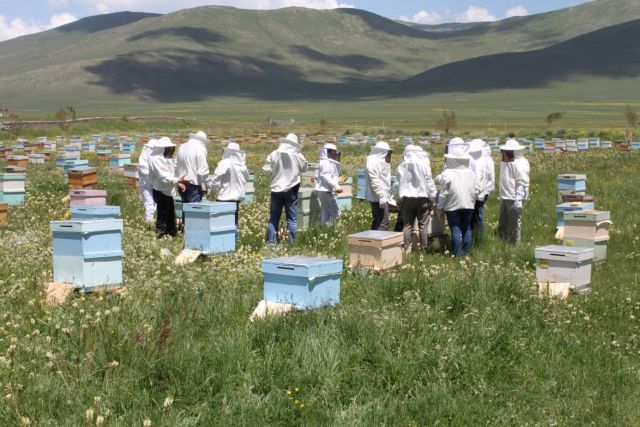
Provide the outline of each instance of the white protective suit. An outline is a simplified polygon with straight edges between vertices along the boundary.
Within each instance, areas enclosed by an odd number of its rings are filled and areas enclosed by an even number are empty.
[[[152,221],[156,210],[156,205],[153,199],[152,187],[149,175],[149,159],[153,153],[155,144],[159,141],[155,139],[151,139],[143,147],[138,161],[139,165],[139,169],[138,173],[139,177],[139,186],[141,199],[144,209],[144,221]]]
[[[466,142],[460,137],[455,137],[448,142],[447,149],[447,153],[457,155],[470,155],[470,144]],[[472,157],[469,161],[469,166],[474,173],[476,169],[476,159]],[[445,169],[447,167],[445,162]]]
[[[366,185],[367,183],[365,198],[370,202],[378,202],[382,205],[386,205],[392,200],[391,181],[391,165],[385,161],[385,157],[390,150],[387,144],[382,145],[379,143],[372,147],[369,155],[366,160],[365,173]]]
[[[226,147],[223,152],[223,156],[212,176],[207,181],[207,188],[213,193],[217,193],[217,200],[230,201],[242,201],[245,197],[245,185],[249,178],[249,173],[246,165],[244,152]]]
[[[530,179],[529,180],[530,165],[526,158],[523,156],[521,151],[514,151],[515,157],[514,162],[501,162],[500,175],[500,200],[514,200],[516,208],[522,208],[522,202],[528,199]]]
[[[495,177],[495,164],[491,154],[491,147],[487,145],[483,146],[483,151],[481,159],[484,166],[487,170],[488,176],[488,185],[487,183],[488,195],[489,195],[495,191],[495,186],[496,182]]]
[[[490,192],[490,179],[491,181],[489,166],[485,157],[483,157],[483,151],[485,144],[485,142],[481,140],[478,139],[471,141],[469,155],[475,160],[476,164],[475,177],[476,175],[476,199],[483,202]]]
[[[210,173],[207,158],[207,147],[205,142],[190,135],[190,139],[185,143],[178,147],[176,159],[176,175],[180,178],[184,178],[184,180],[189,182],[193,185],[202,186],[206,183]]]
[[[334,193],[340,188],[339,180],[340,168],[340,163],[337,161],[327,157],[327,148],[321,148],[319,156],[319,166],[318,177],[315,190]]]
[[[455,155],[445,155],[446,169],[441,175],[440,191],[437,205],[438,209],[448,212],[464,209],[474,210],[476,198],[475,179],[475,175],[469,166],[469,156]]]
[[[162,192],[165,196],[176,197],[178,194],[176,189],[179,179],[176,175],[176,164],[173,158],[165,158],[163,154],[165,148],[154,148],[154,151],[149,159],[149,172],[152,187],[154,190]]]
[[[340,164],[338,161],[328,158],[327,152],[328,148],[326,146],[320,149],[319,172],[316,184],[316,188],[321,205],[321,224],[325,226],[329,225],[336,221],[340,218],[340,211],[335,194],[340,188],[339,180],[340,168]],[[336,149],[334,145],[329,145],[332,149]]]
[[[437,191],[432,175],[429,158],[429,154],[420,147],[415,145],[407,145],[405,149],[403,161],[398,167],[397,174],[398,190],[400,198],[424,198],[435,199]]]
[[[266,159],[263,168],[264,173],[271,177],[270,191],[275,193],[286,192],[300,183],[300,173],[306,171],[308,166],[307,161],[300,151],[300,145],[287,139],[283,139],[280,144],[277,150],[273,151]]]

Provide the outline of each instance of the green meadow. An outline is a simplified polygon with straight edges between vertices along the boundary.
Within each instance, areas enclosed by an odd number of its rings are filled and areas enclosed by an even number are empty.
[[[408,254],[402,266],[382,273],[343,270],[340,305],[251,323],[247,320],[262,296],[261,260],[293,254],[324,255],[348,261],[347,235],[369,228],[369,205],[358,200],[335,228],[314,228],[299,234],[297,245],[268,248],[263,244],[268,208],[267,179],[258,171],[271,146],[247,146],[249,167],[256,172],[256,203],[241,206],[241,238],[237,253],[201,259],[189,267],[174,267],[173,260],[183,248],[182,238],[159,241],[143,223],[138,193],[92,155],[82,155],[99,168],[99,188],[108,190],[108,204],[121,206],[123,221],[125,295],[74,295],[63,305],[51,309],[44,302],[44,288],[52,280],[51,221],[69,218],[69,206],[60,200],[68,193],[61,173],[53,163],[28,166],[25,206],[11,208],[8,226],[0,229],[0,419],[3,425],[71,426],[330,425],[640,425],[640,241],[639,154],[602,149],[556,157],[535,153],[528,155],[532,168],[531,200],[525,204],[523,242],[516,247],[503,244],[495,235],[498,207],[495,193],[487,206],[487,233],[465,260],[438,253]],[[613,222],[607,262],[593,267],[591,294],[560,301],[537,295],[534,247],[555,243],[556,175],[571,172],[588,174],[588,193],[594,195],[597,208],[612,211]],[[353,176],[363,166],[365,147],[344,147],[343,170]],[[432,148],[432,165],[435,172],[442,170],[442,150]],[[317,161],[317,147],[309,145],[303,150],[309,161]],[[221,150],[215,145],[210,151],[211,164],[219,159]]]

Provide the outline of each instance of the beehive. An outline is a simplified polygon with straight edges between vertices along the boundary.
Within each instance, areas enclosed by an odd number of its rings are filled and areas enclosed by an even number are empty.
[[[589,147],[593,149],[598,148],[600,148],[601,144],[600,138],[591,138],[587,141],[589,142]]]
[[[80,161],[80,153],[72,152],[58,152],[56,156],[56,167],[60,168],[64,168],[65,163],[70,162],[75,160]]]
[[[12,155],[7,157],[7,164],[8,166],[12,166],[27,167],[28,165],[28,158],[27,156],[17,155]]]
[[[301,181],[300,185],[303,187],[315,187],[317,180],[319,172],[319,165],[314,163],[309,163],[307,170],[301,174]]]
[[[192,249],[201,251],[205,255],[210,254],[231,252],[235,251],[235,236],[236,232],[235,219],[236,203],[230,203],[208,202],[206,203],[189,203],[183,205],[184,218],[184,233],[185,249]]]
[[[53,268],[54,282],[71,284],[82,291],[87,292],[104,287],[119,287],[122,283],[122,240],[123,220],[108,219],[106,220],[72,221],[53,221],[50,226],[53,238]]]
[[[28,156],[28,160],[30,164],[44,164],[45,162],[45,154],[39,153],[33,153],[35,154],[31,154]]]
[[[264,276],[264,301],[293,304],[297,309],[311,309],[339,304],[340,298],[340,281],[343,265],[341,260],[319,257],[294,256],[279,259],[263,260],[262,269]]]
[[[320,223],[320,218],[321,206],[315,190],[311,188],[300,188],[298,195],[297,225],[297,229],[301,231],[306,230],[311,227]]]
[[[590,248],[585,248],[553,245],[551,246],[539,247],[535,249],[535,256],[537,261],[536,272],[536,278],[538,283],[548,282],[559,283],[570,283],[575,293],[582,293],[590,291],[591,275],[591,269],[594,257],[594,249]]]
[[[248,204],[252,204],[254,200],[255,190],[255,176],[253,175],[249,175],[249,180],[245,183],[244,188],[245,196],[244,203]]]
[[[365,199],[366,197],[366,179],[365,170],[360,170],[358,171],[357,182],[357,188],[356,199]]]
[[[564,246],[573,247],[586,248],[590,248],[594,250],[594,257],[593,262],[602,262],[606,261],[607,255],[607,250],[609,238],[598,240],[585,239],[575,238],[567,238],[565,235],[563,242]]]
[[[557,191],[570,191],[581,192],[586,191],[586,183],[587,177],[583,174],[563,174],[558,176],[557,181]]]
[[[96,150],[96,144],[93,142],[86,142],[82,144],[81,148],[83,152],[95,152]]]
[[[351,196],[345,196],[341,194],[337,195],[336,196],[336,200],[339,208],[341,212],[347,211],[352,209],[352,206],[353,200]]]
[[[23,173],[2,173],[0,176],[0,203],[11,205],[12,206],[24,204],[25,192],[25,183],[26,175]]]
[[[611,219],[610,212],[606,211],[584,211],[582,212],[566,212],[564,215],[564,223],[565,229],[564,234],[565,238],[596,240],[609,240],[609,227],[611,223]]]
[[[556,206],[557,223],[557,227],[564,227],[564,217],[565,213],[570,212],[580,212],[592,210],[594,209],[594,202],[572,202],[568,203],[562,203]]]
[[[402,263],[402,255],[403,233],[399,233],[383,231],[372,231],[374,230],[353,234],[348,237],[348,243],[350,255],[349,262],[350,266],[359,266],[371,268],[378,270],[386,270]]]
[[[88,164],[89,164],[88,160],[79,160],[76,159],[72,160],[66,160],[63,165],[64,183],[67,184],[70,182],[68,180],[69,176],[69,172],[71,169],[82,168],[88,168]]]
[[[92,167],[84,166],[80,166],[68,170],[67,174],[68,178],[69,187],[73,189],[82,189],[91,188],[97,185],[97,169]]]
[[[108,145],[98,145],[96,149],[96,151],[98,159],[103,160],[107,160],[112,153],[112,148]]]
[[[120,219],[120,206],[71,206],[71,220],[85,220],[108,219]]]
[[[70,206],[106,206],[106,201],[107,191],[103,190],[74,190],[69,190],[70,200]]]
[[[558,203],[585,202],[589,202],[594,203],[594,196],[588,195],[584,191],[578,192],[568,190],[558,191]]]
[[[113,171],[123,171],[125,165],[131,163],[131,154],[113,154],[109,156],[109,169]]]

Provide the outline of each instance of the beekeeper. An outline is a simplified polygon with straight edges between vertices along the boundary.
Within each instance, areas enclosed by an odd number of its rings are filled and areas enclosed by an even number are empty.
[[[499,237],[503,240],[515,244],[519,242],[521,237],[521,217],[524,203],[528,198],[530,178],[529,180],[530,167],[529,163],[522,154],[525,148],[514,139],[510,139],[505,144],[500,147],[502,155],[502,159],[500,169],[500,211],[498,229]]]
[[[284,208],[289,236],[289,243],[294,245],[297,232],[297,224],[298,192],[300,185],[300,173],[306,171],[308,166],[305,158],[301,152],[301,145],[296,135],[292,133],[285,138],[281,140],[278,149],[274,151],[266,158],[263,168],[264,173],[270,177],[271,200],[270,205],[270,216],[266,236],[267,244],[274,245],[279,241],[278,233],[280,218]]]
[[[153,190],[149,176],[149,159],[153,152],[154,148],[158,141],[156,138],[149,140],[142,148],[141,153],[138,160],[139,166],[138,174],[139,178],[139,186],[141,201],[144,208],[144,221],[149,224],[153,223],[156,206],[153,197]]]
[[[470,143],[465,142],[462,138],[458,137],[453,137],[447,145],[445,154],[451,154],[470,155]],[[469,162],[469,166],[471,170],[475,172],[475,160],[472,156]],[[446,169],[446,163],[445,166]]]
[[[476,196],[475,175],[469,166],[470,156],[466,154],[445,154],[445,160],[446,166],[445,171],[441,174],[440,189],[437,205],[438,215],[445,213],[451,231],[452,247],[452,255],[458,257],[467,255],[472,247],[472,237],[471,222],[475,205]]]
[[[473,139],[469,145],[469,153],[471,157],[475,162],[476,199],[472,221],[472,225],[476,238],[480,238],[484,227],[484,208],[486,200],[491,190],[491,183],[490,168],[493,168],[488,162],[488,158],[484,157],[483,151],[486,144],[482,139]]]
[[[318,178],[316,184],[316,189],[321,206],[321,225],[328,226],[337,221],[340,217],[340,210],[335,196],[343,191],[342,190],[339,182],[340,166],[338,159],[339,154],[336,145],[327,142],[320,150]]]
[[[204,194],[206,181],[209,175],[209,166],[207,160],[207,146],[209,142],[207,134],[201,130],[196,133],[190,133],[188,141],[179,147],[177,157],[177,161],[176,174],[185,188],[180,190],[180,197],[184,203],[198,203],[202,201]]]
[[[389,224],[389,204],[392,199],[391,178],[391,162],[392,151],[387,142],[381,141],[371,148],[370,153],[366,160],[365,170],[366,188],[365,198],[371,203],[372,219],[371,230],[387,231]]]
[[[406,145],[403,160],[398,167],[397,178],[399,195],[402,202],[402,208],[398,215],[402,216],[404,239],[404,248],[406,252],[411,247],[411,238],[414,221],[418,220],[420,244],[422,249],[428,249],[428,233],[427,229],[430,213],[435,210],[437,190],[433,179],[430,165],[429,154],[418,145]]]
[[[245,197],[245,185],[249,179],[249,173],[246,164],[246,159],[245,154],[240,148],[239,144],[231,142],[223,150],[222,159],[218,164],[212,176],[211,175],[205,184],[209,192],[216,195],[216,201],[221,202],[236,203],[235,217],[236,233],[236,241],[239,237],[239,207],[241,202]]]
[[[155,146],[153,154],[149,158],[149,176],[153,190],[153,197],[157,207],[156,229],[158,239],[167,236],[175,237],[177,233],[175,212],[174,205],[174,197],[178,195],[176,188],[179,182],[175,172],[176,168],[173,157],[176,147],[167,136],[160,138]]]

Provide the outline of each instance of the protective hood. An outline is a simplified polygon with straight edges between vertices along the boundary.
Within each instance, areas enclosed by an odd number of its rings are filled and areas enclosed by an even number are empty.
[[[416,163],[425,162],[429,157],[428,152],[424,151],[421,147],[413,145],[409,145],[405,148],[404,155],[404,161],[408,163]]]
[[[374,160],[377,159],[384,160],[388,152],[392,151],[387,143],[383,141],[379,141],[375,146],[371,147],[370,153],[368,159]]]
[[[448,147],[447,154],[469,154],[469,145],[461,138],[457,137],[450,140],[447,149]]]
[[[489,146],[484,146],[482,152],[482,157],[491,157],[491,147]]]
[[[328,152],[329,148],[324,147],[319,150],[319,160],[322,161],[327,161],[338,165],[341,164],[337,161],[328,157]]]
[[[231,149],[227,147],[223,149],[223,154],[222,159],[224,160],[228,159],[234,164],[242,167],[245,163],[245,153],[240,150]]]
[[[446,154],[445,159],[446,167],[449,169],[464,169],[470,167],[470,157],[467,155],[456,155]]]

